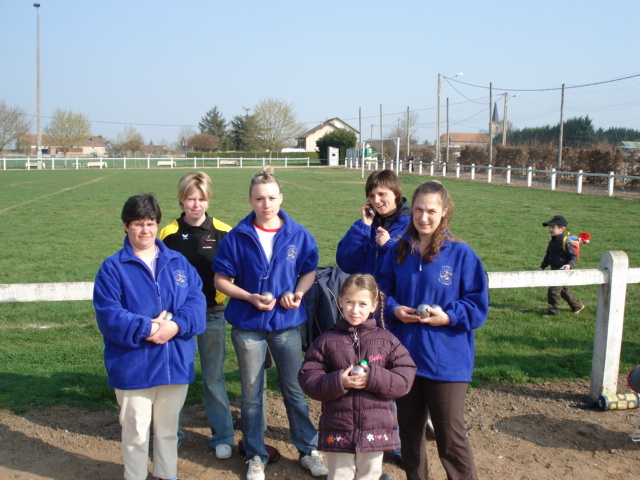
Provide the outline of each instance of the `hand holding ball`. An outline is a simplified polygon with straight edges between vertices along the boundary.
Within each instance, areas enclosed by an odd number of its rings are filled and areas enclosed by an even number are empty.
[[[289,291],[285,291],[282,295],[282,298],[288,298],[291,300],[289,301],[295,302],[296,298],[295,294],[293,292]]]
[[[266,291],[266,292],[261,293],[261,296],[265,297],[264,301],[263,299],[262,302],[263,304],[267,305],[271,303],[274,299],[274,295],[270,292]]]
[[[427,304],[420,304],[416,309],[416,314],[421,318],[427,318],[431,315],[430,314],[427,309],[431,306]]]

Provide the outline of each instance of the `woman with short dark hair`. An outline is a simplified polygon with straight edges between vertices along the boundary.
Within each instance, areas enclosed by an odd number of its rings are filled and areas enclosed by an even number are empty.
[[[122,210],[121,216],[126,234],[123,248],[106,259],[102,264],[95,279],[93,300],[98,326],[104,338],[104,360],[110,386],[114,388],[119,405],[125,480],[143,480],[147,478],[147,467],[151,422],[154,430],[153,455],[153,475],[160,479],[177,480],[177,438],[179,414],[187,394],[188,384],[194,380],[195,336],[204,332],[206,304],[199,275],[184,256],[171,250],[156,238],[161,212],[154,195],[142,194],[128,198]]]

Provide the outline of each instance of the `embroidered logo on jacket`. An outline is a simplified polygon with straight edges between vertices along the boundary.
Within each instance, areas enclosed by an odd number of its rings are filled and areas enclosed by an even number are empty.
[[[452,285],[453,281],[453,269],[451,266],[447,265],[443,265],[441,268],[438,280],[441,284],[446,285]]]
[[[383,356],[380,354],[376,355],[370,355],[368,359],[368,363],[370,364],[375,361],[381,361],[383,360]]]
[[[290,245],[288,246],[287,255],[287,259],[290,263],[294,263],[298,255],[298,250],[296,245]]]
[[[187,276],[185,271],[183,270],[175,270],[173,274],[176,285],[180,287],[185,288],[188,286],[187,283]]]
[[[181,234],[183,239],[184,240],[188,240],[189,236],[188,232],[187,234]]]
[[[207,235],[202,237],[202,246],[203,248],[208,249],[212,248],[213,244],[216,240],[211,235]]]

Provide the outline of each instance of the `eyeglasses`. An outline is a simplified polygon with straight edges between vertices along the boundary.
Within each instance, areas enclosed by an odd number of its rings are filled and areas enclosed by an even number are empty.
[[[156,221],[148,221],[146,222],[131,222],[129,225],[130,228],[136,230],[141,230],[145,228],[152,229],[159,227]]]

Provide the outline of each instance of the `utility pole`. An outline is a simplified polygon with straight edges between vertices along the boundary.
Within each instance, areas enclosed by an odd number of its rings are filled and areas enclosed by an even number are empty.
[[[438,72],[437,83],[437,107],[436,112],[437,110],[436,133],[436,140],[435,144],[436,146],[435,159],[435,163],[439,163],[440,155],[440,106],[441,84],[441,76]]]
[[[504,105],[503,124],[502,141],[502,145],[504,146],[506,145],[507,127],[507,104],[508,94],[506,91],[504,94]]]
[[[380,139],[384,138],[383,137],[382,130],[382,104],[380,104],[380,116],[379,120],[380,126]],[[384,159],[384,152],[383,150],[384,146],[384,142],[385,141],[381,140],[380,145],[380,160]]]
[[[446,101],[446,164],[450,163],[449,162],[449,150],[450,146],[449,135],[449,99],[447,96]]]
[[[562,159],[563,137],[563,116],[564,100],[565,84],[562,84],[560,116],[559,133],[558,152],[557,169],[560,170],[562,166]]]
[[[493,138],[492,117],[492,84],[491,82],[489,90],[490,94],[489,99],[489,161],[489,165],[492,165],[493,161],[492,159],[493,155],[492,142]]]
[[[409,158],[410,154],[410,110],[408,105],[407,110],[407,119],[406,123],[407,133],[407,159]]]
[[[37,154],[38,161],[42,159],[41,134],[41,92],[40,77],[41,79],[40,70],[40,36],[39,17],[39,13],[40,3],[35,3],[32,5],[36,8],[37,14],[37,80],[36,84],[37,92]]]

